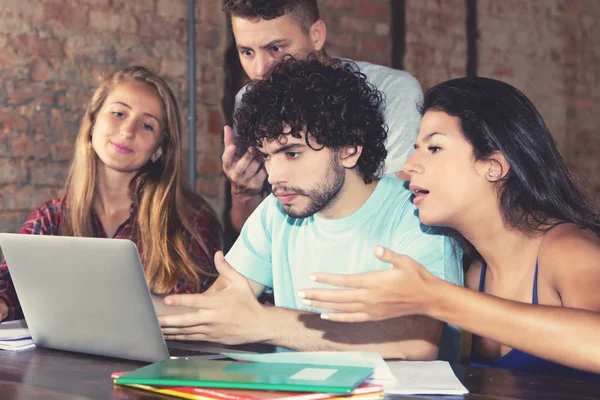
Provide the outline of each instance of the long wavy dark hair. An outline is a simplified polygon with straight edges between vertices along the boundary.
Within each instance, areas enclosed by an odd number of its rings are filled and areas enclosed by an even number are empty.
[[[537,109],[523,93],[509,84],[489,78],[476,77],[453,79],[435,86],[426,92],[421,109],[422,114],[430,110],[441,111],[459,119],[462,133],[472,146],[475,160],[488,160],[494,152],[500,151],[509,163],[509,169],[498,183],[501,214],[506,225],[528,234],[548,231],[558,224],[567,222],[592,231],[600,236],[600,211],[590,195],[580,187],[569,172],[548,128]],[[463,249],[468,260],[482,259],[474,247],[459,234],[457,240]]]
[[[284,56],[280,62],[276,64],[266,78],[249,84],[234,118],[241,142],[246,146],[261,146],[262,140],[272,140],[282,136],[284,123],[291,128],[289,134],[299,139],[304,131],[311,134],[321,148],[313,148],[309,142],[308,135],[305,135],[307,145],[315,150],[326,147],[334,150],[349,146],[362,146],[362,152],[356,166],[364,182],[368,184],[380,175],[387,152],[385,146],[387,135],[387,128],[379,111],[379,107],[382,101],[382,93],[367,81],[366,76],[360,72],[355,64],[326,63],[318,53],[310,53],[307,59],[300,60],[288,55]]]

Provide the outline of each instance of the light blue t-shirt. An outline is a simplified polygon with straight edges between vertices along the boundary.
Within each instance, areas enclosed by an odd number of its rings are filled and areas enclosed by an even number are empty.
[[[276,306],[292,309],[316,311],[304,305],[295,293],[300,289],[324,286],[309,280],[309,274],[316,272],[343,273],[357,273],[387,269],[391,265],[379,261],[373,254],[373,246],[377,244],[387,247],[398,253],[406,254],[425,266],[429,271],[438,277],[459,285],[463,284],[462,268],[450,240],[435,229],[421,224],[411,200],[411,193],[397,177],[392,175],[381,178],[367,201],[354,213],[341,219],[327,220],[315,215],[301,219],[289,217],[273,193],[265,199],[247,220],[238,239],[226,256],[227,261],[244,276],[265,286],[273,288]]]

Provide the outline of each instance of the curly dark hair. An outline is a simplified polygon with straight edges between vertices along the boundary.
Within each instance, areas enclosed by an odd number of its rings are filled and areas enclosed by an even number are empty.
[[[308,133],[305,137],[307,145],[315,150],[319,150],[325,147],[335,150],[348,146],[362,146],[362,151],[356,166],[365,183],[369,183],[380,175],[387,152],[385,146],[387,135],[387,128],[379,111],[379,107],[382,101],[382,93],[372,86],[354,63],[342,64],[338,62],[323,63],[317,53],[312,53],[305,59],[296,59],[290,55],[284,56],[280,62],[275,65],[266,78],[249,84],[234,118],[241,142],[247,146],[261,146],[262,140],[272,140],[282,136],[284,123],[291,128],[289,134],[296,138],[300,138],[303,132],[309,133],[321,147],[316,149],[309,144]]]
[[[320,19],[319,11],[317,3],[317,0],[222,0],[222,8],[225,13],[230,16],[253,20],[256,19],[271,20],[289,14],[293,19],[299,23],[305,33],[307,33],[314,22]]]

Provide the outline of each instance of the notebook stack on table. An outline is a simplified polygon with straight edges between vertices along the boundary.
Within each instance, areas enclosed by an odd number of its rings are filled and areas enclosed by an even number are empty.
[[[114,373],[112,377],[117,386],[129,387],[189,399],[226,400],[294,400],[345,399],[378,400],[383,398],[383,386],[365,383],[374,370],[369,367],[292,364],[186,359],[167,359],[127,373]]]
[[[15,320],[17,321],[2,322],[0,325],[0,350],[8,350],[17,351],[29,349],[35,347],[28,330],[25,320]]]

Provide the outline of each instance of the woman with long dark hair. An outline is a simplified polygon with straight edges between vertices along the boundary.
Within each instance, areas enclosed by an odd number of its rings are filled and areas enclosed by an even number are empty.
[[[342,312],[324,312],[322,317],[330,320],[352,322],[384,319],[412,314],[428,315],[474,333],[472,360],[474,364],[516,370],[599,379],[600,363],[600,214],[594,202],[576,183],[568,171],[548,129],[538,111],[524,94],[506,83],[486,78],[461,78],[439,84],[426,93],[422,110],[423,115],[415,152],[403,167],[411,177],[411,187],[422,223],[447,227],[456,237],[470,266],[466,275],[466,289],[433,277],[414,260],[381,247],[375,247],[375,256],[394,265],[389,270],[352,276],[315,274],[315,281],[357,290],[312,289],[299,292],[311,306]]]

